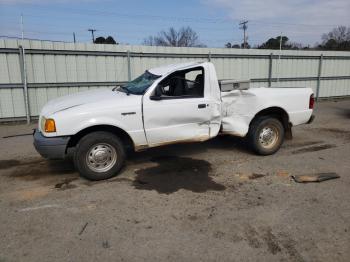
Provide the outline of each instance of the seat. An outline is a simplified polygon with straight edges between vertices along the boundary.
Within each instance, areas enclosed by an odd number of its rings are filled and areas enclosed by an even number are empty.
[[[171,83],[172,91],[173,96],[181,96],[185,94],[185,92],[183,82],[180,78],[175,77],[171,79]]]
[[[196,77],[195,82],[192,88],[188,89],[188,93],[189,95],[198,96],[203,96],[204,84],[204,79],[203,74],[198,74]]]

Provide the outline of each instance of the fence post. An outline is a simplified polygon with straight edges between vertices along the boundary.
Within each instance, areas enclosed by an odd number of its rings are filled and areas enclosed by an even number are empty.
[[[271,87],[272,83],[272,69],[273,57],[273,53],[270,53],[269,59],[269,63],[268,76],[268,87]]]
[[[209,50],[208,57],[208,62],[211,62],[211,52]]]
[[[29,99],[27,81],[26,62],[25,59],[25,50],[23,46],[19,46],[20,60],[20,64],[21,78],[23,86],[24,100],[25,103],[26,119],[27,124],[30,124],[30,118]]]
[[[128,69],[128,81],[131,81],[131,65],[130,56],[130,52],[128,49],[127,53],[127,57]]]
[[[323,58],[323,54],[321,54],[319,58],[318,73],[317,80],[316,95],[316,100],[320,99],[319,98],[320,87],[321,79],[322,68]]]

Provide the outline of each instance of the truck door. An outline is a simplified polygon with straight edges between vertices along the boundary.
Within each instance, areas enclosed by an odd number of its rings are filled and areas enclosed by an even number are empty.
[[[208,83],[203,66],[175,72],[164,78],[150,94],[149,96],[144,96],[143,101],[144,126],[149,146],[155,146],[174,142],[189,141],[203,141],[210,138],[210,130],[211,106],[210,95],[206,95],[205,89],[208,88]]]

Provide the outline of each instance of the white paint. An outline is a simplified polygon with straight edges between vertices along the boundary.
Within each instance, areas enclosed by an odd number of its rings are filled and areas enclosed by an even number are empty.
[[[248,131],[250,123],[256,114],[267,108],[274,107],[279,107],[286,111],[293,126],[305,123],[309,120],[312,114],[312,110],[309,109],[309,99],[312,92],[312,88],[265,88],[253,88],[241,91],[237,90],[222,93],[222,131],[229,134],[233,134],[244,137]]]
[[[40,117],[53,118],[56,123],[57,133],[44,133],[45,136],[68,136],[73,135],[88,127],[99,125],[109,125],[119,127],[128,133],[134,142],[136,147],[152,147],[164,144],[185,141],[202,141],[216,136],[222,126],[222,132],[240,136],[246,136],[251,121],[258,112],[269,107],[280,107],[288,113],[291,124],[296,125],[307,123],[313,111],[308,109],[309,103],[309,98],[313,90],[309,88],[252,88],[248,90],[225,92],[221,93],[219,87],[214,64],[207,62],[200,63],[196,62],[151,69],[149,71],[155,74],[161,75],[143,95],[130,95],[117,91],[112,91],[107,89],[90,91],[63,97],[50,101],[42,110]],[[158,83],[174,71],[202,66],[204,70],[204,98],[180,98],[155,101],[150,99]],[[198,104],[207,104],[205,108],[199,109]],[[131,112],[135,114],[122,115]]]
[[[214,67],[209,63],[188,63],[186,64],[172,65],[162,68],[152,69],[148,71],[162,76],[145,94],[143,99],[144,121],[146,136],[150,147],[176,141],[189,141],[187,140],[203,141],[217,135],[220,125],[220,100],[219,96],[220,92],[218,85]],[[149,98],[153,94],[157,84],[173,72],[199,66],[203,67],[204,71],[204,97],[200,98],[180,98],[155,101]],[[197,108],[201,104],[205,104],[206,108]],[[212,78],[216,85],[211,82]]]

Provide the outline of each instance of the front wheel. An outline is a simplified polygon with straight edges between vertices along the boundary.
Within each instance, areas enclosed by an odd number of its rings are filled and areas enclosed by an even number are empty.
[[[87,179],[96,181],[110,178],[118,174],[124,163],[125,159],[125,150],[122,143],[118,137],[108,132],[99,131],[88,134],[81,139],[77,146],[74,157],[74,163],[76,168],[81,175]]]
[[[250,144],[252,148],[257,154],[264,155],[269,155],[273,154],[278,151],[284,140],[284,128],[282,124],[278,119],[268,116],[258,117],[258,118],[254,120],[250,127],[248,135],[248,139]]]

